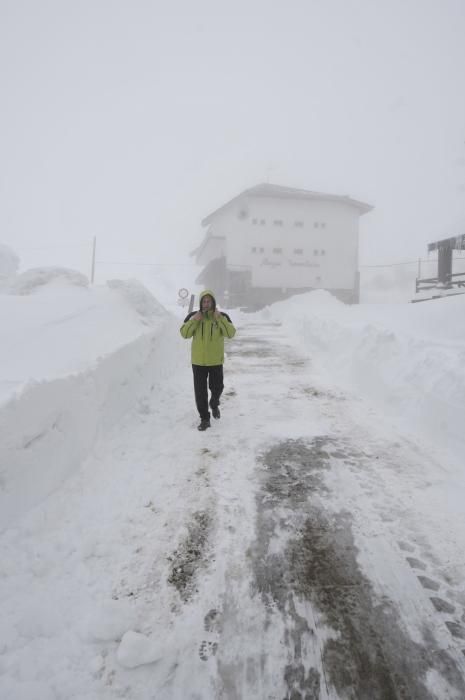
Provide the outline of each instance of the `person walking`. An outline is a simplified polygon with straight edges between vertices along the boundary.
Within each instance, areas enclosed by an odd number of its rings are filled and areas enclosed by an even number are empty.
[[[230,339],[234,337],[236,330],[228,314],[219,311],[216,306],[215,296],[211,290],[205,290],[200,295],[199,311],[189,313],[180,329],[181,336],[186,339],[192,338],[191,355],[193,374],[195,399],[200,418],[198,430],[203,431],[210,427],[210,418],[209,405],[214,419],[219,419],[221,415],[219,407],[223,388],[224,338]],[[208,387],[211,393],[210,401],[208,401]]]

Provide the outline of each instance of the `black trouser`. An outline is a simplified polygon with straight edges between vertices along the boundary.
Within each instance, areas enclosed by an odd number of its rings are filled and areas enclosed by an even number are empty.
[[[223,365],[209,366],[192,365],[194,381],[194,386],[196,405],[201,419],[206,419],[210,417],[208,406],[208,387],[211,392],[210,406],[215,409],[219,404],[219,400],[224,387],[223,382]]]

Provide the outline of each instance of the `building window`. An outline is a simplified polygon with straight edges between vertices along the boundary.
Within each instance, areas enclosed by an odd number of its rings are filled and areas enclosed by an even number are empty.
[[[324,228],[326,227],[326,223],[325,222],[321,222],[321,227]]]
[[[320,255],[325,255],[326,253],[327,252],[323,249],[320,250]]]
[[[297,248],[292,252],[297,255],[303,255],[304,252],[302,248]]]
[[[314,222],[314,228],[318,228],[319,226],[319,222]]]
[[[283,221],[281,219],[277,219],[273,221],[273,225],[277,226],[281,226],[283,225]]]
[[[261,219],[260,221],[260,225],[264,225],[266,224],[266,220],[265,219]]]
[[[256,253],[257,252],[257,248],[256,247],[252,247],[251,250],[252,253]]]
[[[300,228],[302,228],[304,226],[304,222],[299,220],[297,220],[294,222],[294,226]]]
[[[257,225],[258,221],[258,219],[257,218],[253,218],[252,220],[252,224],[255,225]]]
[[[321,276],[317,276],[316,278],[316,282],[321,282]]]
[[[283,250],[282,248],[276,247],[278,248],[273,248],[273,251],[271,251],[275,254],[282,254]]]
[[[264,248],[262,247],[260,247],[259,250],[260,253],[264,253]]]
[[[320,252],[316,249],[315,248],[313,252],[314,256],[317,256],[319,253]]]

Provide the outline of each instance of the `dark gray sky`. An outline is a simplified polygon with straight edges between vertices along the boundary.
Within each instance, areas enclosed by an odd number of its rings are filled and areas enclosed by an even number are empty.
[[[459,0],[158,0],[0,0],[0,240],[20,250],[36,246],[87,242],[96,233],[102,257],[179,262],[201,239],[200,219],[246,187],[265,181],[355,197],[375,205],[375,211],[362,219],[362,263],[387,262],[424,255],[427,241],[465,231],[465,2]]]

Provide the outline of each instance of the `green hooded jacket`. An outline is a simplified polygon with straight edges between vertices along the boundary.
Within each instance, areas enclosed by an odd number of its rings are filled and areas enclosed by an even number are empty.
[[[234,337],[236,330],[229,316],[223,311],[218,319],[214,317],[216,302],[213,292],[205,289],[200,295],[200,309],[204,295],[210,295],[213,300],[213,309],[203,314],[202,320],[196,320],[192,317],[198,312],[189,313],[180,329],[181,336],[186,339],[192,338],[191,359],[193,365],[210,366],[222,365],[224,361],[224,339]]]

